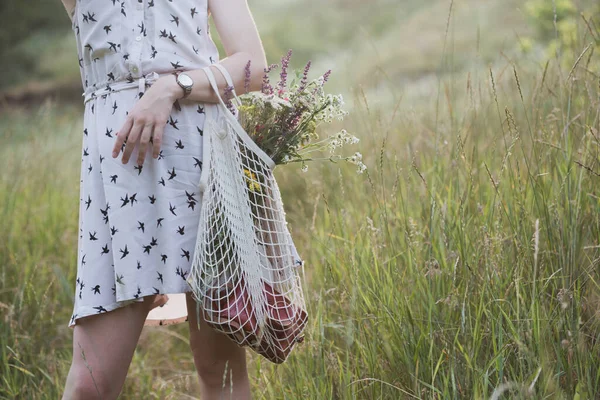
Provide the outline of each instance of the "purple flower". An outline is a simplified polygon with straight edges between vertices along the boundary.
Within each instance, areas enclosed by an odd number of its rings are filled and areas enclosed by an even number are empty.
[[[280,81],[278,85],[279,90],[277,95],[281,96],[284,92],[285,86],[286,88],[287,75],[288,75],[287,71],[292,53],[292,50],[290,49],[287,54],[287,55],[282,58],[282,66],[280,76]]]
[[[235,107],[234,107],[232,102],[231,99],[233,97],[232,93],[235,87],[227,85],[224,90],[225,102],[228,109],[235,115],[236,113]]]
[[[303,77],[300,83],[297,93],[301,93],[306,87],[308,80],[308,73],[311,66],[311,60],[309,60],[304,69]]]
[[[327,82],[332,71],[330,69],[322,76],[323,80],[323,81],[321,85],[322,86],[318,86],[313,90],[312,95],[315,95],[319,89],[319,87],[321,87],[322,88],[326,82]]]
[[[300,122],[302,115],[301,113],[297,113],[292,119],[289,125],[289,129],[292,130],[293,130],[297,127],[299,122]]]
[[[306,107],[300,105],[295,107],[291,113],[287,117],[285,122],[283,132],[292,132],[298,125],[301,120],[303,115],[306,110]]]
[[[270,83],[269,76],[268,74],[270,73],[272,69],[273,69],[279,66],[276,64],[271,64],[269,67],[264,69],[265,75],[264,73],[263,79],[262,86],[261,90],[263,94],[268,95],[272,95],[274,92],[273,88]]]
[[[323,76],[324,79],[323,84],[326,83],[332,71],[330,70],[328,70]]]
[[[245,67],[245,80],[244,85],[245,93],[248,93],[249,91],[250,82],[251,72],[250,73],[251,60],[249,60]]]

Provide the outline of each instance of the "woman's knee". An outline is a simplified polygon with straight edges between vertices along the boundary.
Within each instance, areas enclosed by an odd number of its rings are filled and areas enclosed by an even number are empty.
[[[210,387],[222,387],[225,381],[227,387],[233,377],[233,382],[247,378],[246,363],[246,350],[228,339],[226,342],[216,343],[208,343],[200,337],[191,336],[190,340],[190,345],[198,374],[204,384]]]
[[[110,382],[99,374],[95,374],[84,365],[75,363],[71,366],[63,400],[81,400],[85,399],[94,400],[99,399],[103,400],[116,398],[121,388],[112,388]]]
[[[198,375],[204,385],[212,389],[227,388],[231,386],[237,387],[241,383],[245,382],[248,379],[245,362],[240,362],[239,359],[232,358],[226,359],[213,360],[205,359],[196,360],[196,367]]]

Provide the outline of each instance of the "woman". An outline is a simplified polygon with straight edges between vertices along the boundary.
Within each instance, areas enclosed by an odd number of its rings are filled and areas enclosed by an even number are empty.
[[[115,399],[121,391],[131,359],[143,326],[189,322],[190,344],[204,399],[220,398],[227,363],[227,393],[233,380],[233,399],[250,399],[245,350],[196,319],[195,305],[187,279],[193,258],[200,209],[198,187],[202,165],[202,136],[204,124],[204,109],[219,101],[201,68],[220,63],[232,76],[237,94],[245,91],[245,66],[251,62],[249,91],[260,90],[266,59],[256,27],[245,0],[62,0],[70,16],[76,39],[85,103],[81,170],[77,277],[73,313],[68,325],[73,328],[73,359],[66,383],[64,399]],[[214,23],[228,57],[220,61],[217,49],[209,34],[208,15],[213,14]],[[226,80],[217,67],[212,67],[224,97]]]

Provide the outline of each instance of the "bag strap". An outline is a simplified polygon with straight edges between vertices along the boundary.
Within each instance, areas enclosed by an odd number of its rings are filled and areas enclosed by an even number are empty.
[[[228,108],[224,102],[224,101],[221,96],[219,90],[215,77],[209,66],[202,68],[202,72],[203,70],[207,76],[207,77],[212,88],[216,94],[221,104],[227,111],[228,112],[235,116]]]
[[[228,85],[233,88],[232,92],[236,101],[238,102],[238,106],[242,104],[241,100],[240,100],[235,91],[235,88],[231,77],[229,73],[226,68],[222,65],[218,63],[212,64],[212,66],[216,66],[223,75]]]

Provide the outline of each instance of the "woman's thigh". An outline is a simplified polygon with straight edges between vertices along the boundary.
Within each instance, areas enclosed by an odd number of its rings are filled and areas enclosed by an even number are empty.
[[[81,318],[74,327],[73,338],[73,359],[66,385],[65,391],[77,391],[79,386],[87,386],[99,392],[103,398],[115,398],[121,390],[147,315],[153,305],[156,295],[144,296],[144,302],[137,302],[108,312]]]

